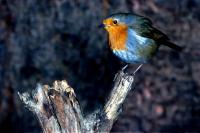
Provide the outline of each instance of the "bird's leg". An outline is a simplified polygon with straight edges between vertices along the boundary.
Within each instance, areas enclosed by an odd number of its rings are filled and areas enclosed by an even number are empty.
[[[131,75],[133,75],[134,76],[138,70],[142,67],[143,64],[140,64]],[[122,68],[121,72],[125,73],[125,74],[125,75],[129,73],[126,73],[124,71],[128,66],[128,64],[126,65]],[[116,73],[113,81],[115,81],[118,75],[119,75],[119,71],[117,74]]]
[[[124,71],[124,70],[129,66],[127,65],[129,64],[125,65],[122,69],[123,73]]]
[[[134,76],[136,72],[141,68],[143,64],[140,64],[133,73]]]

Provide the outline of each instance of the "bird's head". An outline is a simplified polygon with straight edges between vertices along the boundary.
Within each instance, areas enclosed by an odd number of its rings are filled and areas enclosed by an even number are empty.
[[[104,22],[101,25],[101,27],[104,27],[109,33],[113,31],[114,30],[126,29],[130,26],[135,22],[135,18],[134,15],[127,13],[119,13],[111,15],[102,21]]]
[[[115,14],[116,15],[112,15],[103,20],[103,23],[100,25],[103,27],[109,32],[107,33],[111,33],[117,30],[123,30],[127,29],[127,26],[129,26],[125,23],[124,18],[123,16]]]
[[[128,29],[132,22],[134,22],[133,15],[124,13],[118,13],[116,14],[110,15],[110,16],[103,20],[103,22],[100,26],[105,28],[106,30],[109,34],[109,40],[111,44],[111,48],[114,49],[124,49],[125,47],[125,43],[127,39],[127,33]]]

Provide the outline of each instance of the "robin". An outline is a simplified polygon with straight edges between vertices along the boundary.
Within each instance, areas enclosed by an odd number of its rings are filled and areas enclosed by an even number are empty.
[[[144,63],[148,63],[149,61],[155,54],[158,50],[159,46],[162,45],[167,46],[175,50],[180,51],[183,49],[179,46],[171,42],[169,38],[162,32],[154,27],[150,19],[146,18],[146,17],[131,13],[118,13],[110,16],[106,18],[100,26],[105,28],[108,33],[109,37],[109,45],[113,53],[120,59],[125,62],[129,64],[140,64],[140,66],[135,70],[134,74]],[[124,70],[128,65],[127,65],[122,69]]]

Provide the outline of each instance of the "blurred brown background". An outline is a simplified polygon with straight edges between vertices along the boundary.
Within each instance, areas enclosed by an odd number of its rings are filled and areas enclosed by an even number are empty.
[[[135,12],[142,15],[147,16],[154,22],[155,26],[159,28],[168,35],[176,43],[181,46],[186,47],[182,53],[177,53],[170,49],[165,47],[161,48],[159,53],[153,59],[151,63],[143,66],[141,70],[137,73],[134,86],[127,98],[123,108],[123,112],[113,127],[112,132],[119,132],[189,132],[196,133],[200,132],[200,30],[200,0],[0,0],[0,132],[5,133],[31,133],[42,132],[35,116],[26,109],[19,100],[17,92],[30,91],[34,89],[37,83],[50,84],[55,80],[66,79],[75,90],[83,109],[86,114],[102,107],[111,89],[114,75],[124,64],[114,57],[108,48],[106,32],[102,29],[96,28],[107,15],[119,12]]]

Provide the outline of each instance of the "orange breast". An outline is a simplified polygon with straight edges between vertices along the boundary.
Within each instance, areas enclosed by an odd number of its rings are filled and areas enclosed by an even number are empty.
[[[112,50],[126,50],[127,33],[127,31],[128,27],[126,25],[122,25],[121,23],[121,25],[110,27],[108,30],[109,36],[110,46]]]

